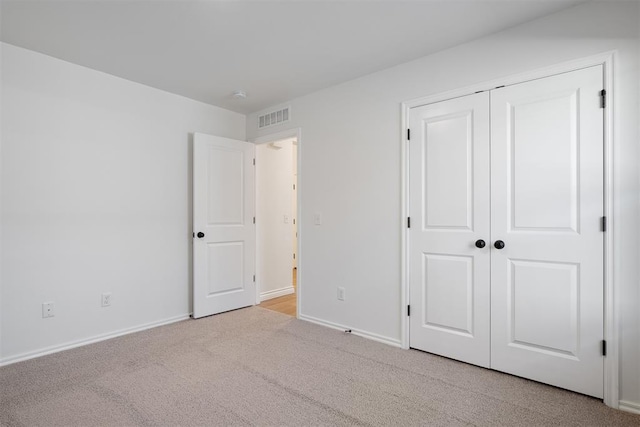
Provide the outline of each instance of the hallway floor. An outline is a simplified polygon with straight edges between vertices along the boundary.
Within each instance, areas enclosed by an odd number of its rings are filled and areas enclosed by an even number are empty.
[[[296,317],[297,283],[297,269],[294,268],[292,271],[292,281],[294,289],[294,293],[280,297],[275,298],[262,302],[259,306],[270,310],[285,314],[291,316]]]

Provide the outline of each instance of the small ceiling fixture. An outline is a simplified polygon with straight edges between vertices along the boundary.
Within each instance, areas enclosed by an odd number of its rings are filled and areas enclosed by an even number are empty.
[[[233,98],[236,99],[246,99],[247,95],[245,91],[241,90],[235,90],[232,95]]]

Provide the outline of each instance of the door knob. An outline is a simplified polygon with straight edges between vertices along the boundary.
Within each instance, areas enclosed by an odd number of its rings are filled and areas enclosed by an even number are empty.
[[[486,245],[485,241],[481,239],[480,239],[475,242],[475,246],[478,248],[484,248]]]
[[[497,249],[503,249],[505,247],[505,243],[501,240],[497,240],[494,244],[494,247]]]
[[[206,235],[202,232],[198,232],[197,235],[198,238],[202,238]]]

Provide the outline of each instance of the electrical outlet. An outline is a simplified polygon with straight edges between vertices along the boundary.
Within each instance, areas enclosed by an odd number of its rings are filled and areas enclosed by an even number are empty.
[[[345,288],[343,287],[338,287],[337,290],[337,299],[341,301],[344,301],[345,299]]]
[[[42,316],[43,318],[47,318],[54,317],[55,315],[54,307],[54,303],[52,302],[46,302],[42,304]]]
[[[106,307],[111,305],[111,293],[103,293],[101,296],[101,303],[102,307]]]
[[[283,218],[283,222],[286,224],[290,223],[289,222],[289,217],[288,215],[284,215]]]
[[[318,212],[314,213],[314,224],[317,225],[321,225],[322,223],[322,214],[321,212]]]

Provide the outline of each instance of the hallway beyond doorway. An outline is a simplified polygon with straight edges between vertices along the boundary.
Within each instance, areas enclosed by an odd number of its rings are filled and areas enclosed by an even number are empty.
[[[292,272],[292,282],[294,289],[294,293],[280,297],[264,301],[259,306],[267,309],[289,315],[290,316],[296,317],[296,309],[297,287],[297,269],[293,267]]]

